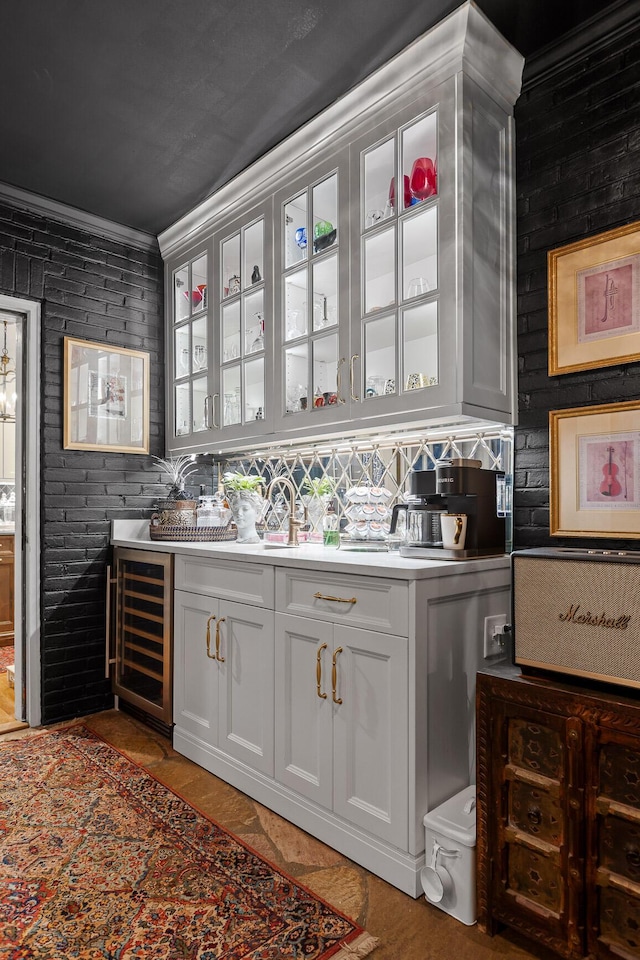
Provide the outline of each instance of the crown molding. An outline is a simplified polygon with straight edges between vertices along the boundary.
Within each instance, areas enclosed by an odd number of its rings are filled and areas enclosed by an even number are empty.
[[[549,81],[559,74],[571,69],[579,60],[608,46],[617,39],[627,33],[634,22],[640,24],[640,0],[618,0],[603,11],[592,17],[579,27],[569,32],[557,41],[542,49],[525,63],[522,86],[523,93],[542,83]]]
[[[275,192],[280,185],[296,178],[297,169],[327,147],[337,148],[339,139],[359,125],[366,123],[402,96],[434,85],[460,72],[467,74],[508,113],[512,113],[514,104],[520,92],[524,59],[502,36],[472,0],[466,2],[364,80],[303,126],[158,235],[161,255],[165,258],[181,255],[187,248],[206,237],[220,219],[238,210],[259,184],[261,196]]]
[[[157,251],[158,244],[155,236],[97,216],[79,209],[5,183],[0,182],[0,200],[12,206],[58,221],[123,244],[147,251]]]

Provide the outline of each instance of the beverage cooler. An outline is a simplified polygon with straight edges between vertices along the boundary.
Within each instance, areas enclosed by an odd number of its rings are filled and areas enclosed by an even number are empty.
[[[119,699],[119,708],[135,716],[169,737],[172,727],[172,599],[173,559],[171,555],[159,552],[114,548],[113,566],[107,570],[107,651],[106,676],[111,678],[112,691]]]

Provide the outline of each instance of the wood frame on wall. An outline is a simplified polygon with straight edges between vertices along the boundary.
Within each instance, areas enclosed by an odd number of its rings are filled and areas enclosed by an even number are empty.
[[[549,251],[548,256],[549,349],[549,376],[640,360],[640,221]]]
[[[549,411],[550,439],[550,535],[563,536],[640,539],[640,400],[620,403]]]
[[[150,406],[149,353],[72,338],[64,337],[64,408],[63,449],[91,450],[149,454],[149,412]]]

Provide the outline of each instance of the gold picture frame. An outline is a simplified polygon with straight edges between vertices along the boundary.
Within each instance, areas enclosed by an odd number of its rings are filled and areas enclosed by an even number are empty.
[[[106,451],[149,454],[149,353],[68,337],[64,337],[64,406],[63,449]]]
[[[619,403],[550,411],[549,416],[550,438],[550,532],[551,536],[640,539],[640,400]]]
[[[548,254],[549,352],[549,376],[640,360],[640,221],[552,250]]]

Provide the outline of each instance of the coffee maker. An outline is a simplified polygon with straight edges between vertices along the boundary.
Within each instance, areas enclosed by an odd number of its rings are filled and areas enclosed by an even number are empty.
[[[437,463],[435,471],[414,471],[410,478],[407,502],[394,507],[391,530],[394,531],[399,511],[406,509],[407,519],[405,543],[400,548],[401,555],[409,557],[420,556],[443,559],[468,559],[476,557],[502,555],[505,551],[505,516],[499,514],[498,506],[502,503],[505,478],[504,472],[481,468],[481,461],[464,459],[453,459]],[[467,517],[465,545],[463,550],[443,549],[439,521],[443,513],[463,515]]]

